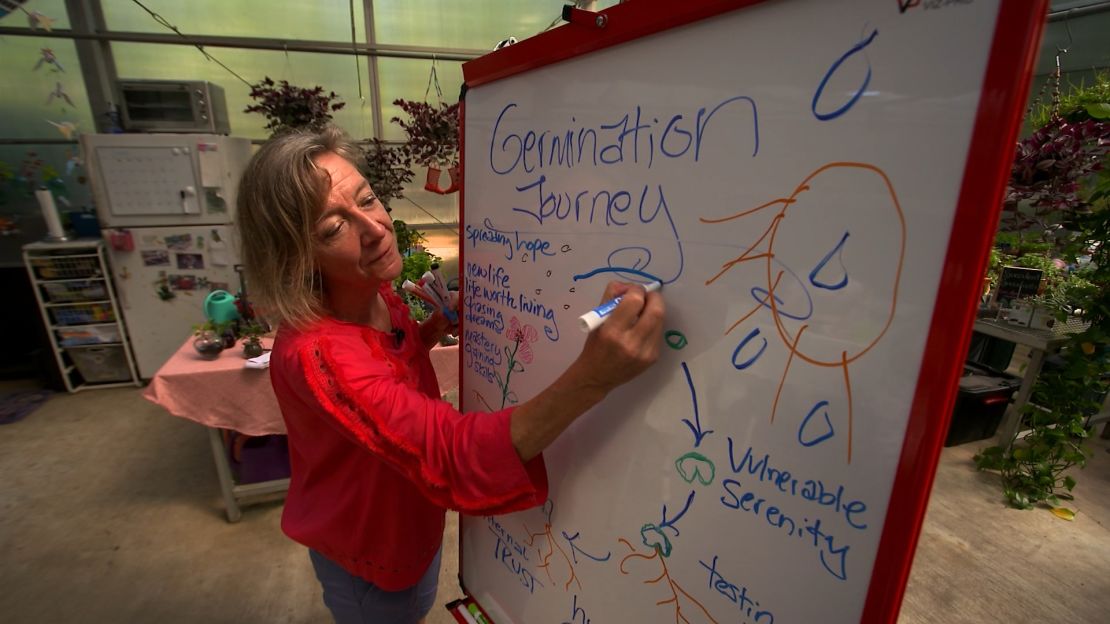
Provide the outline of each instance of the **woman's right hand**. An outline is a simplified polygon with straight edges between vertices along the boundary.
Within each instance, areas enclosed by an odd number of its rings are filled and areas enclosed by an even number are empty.
[[[646,293],[642,286],[612,281],[606,288],[602,303],[620,295],[621,301],[604,324],[589,335],[579,356],[554,383],[523,404],[513,414],[509,425],[512,443],[523,461],[528,462],[555,440],[573,421],[599,402],[613,389],[639,375],[658,359],[662,339],[663,301],[659,292]]]
[[[580,383],[606,393],[631,380],[649,368],[658,358],[662,341],[662,326],[664,315],[663,299],[659,292],[647,293],[641,285],[613,281],[608,284],[602,299],[602,303],[618,297],[623,297],[605,323],[589,334],[581,353],[571,368],[579,377]]]

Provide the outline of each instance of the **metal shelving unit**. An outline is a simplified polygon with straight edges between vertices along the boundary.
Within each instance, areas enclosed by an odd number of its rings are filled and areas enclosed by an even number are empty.
[[[62,378],[69,393],[89,389],[141,385],[120,311],[105,252],[104,242],[100,240],[78,240],[63,242],[37,242],[23,246],[23,257]]]

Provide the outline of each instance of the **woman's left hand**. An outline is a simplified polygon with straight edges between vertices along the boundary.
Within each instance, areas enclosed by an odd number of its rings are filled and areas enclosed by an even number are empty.
[[[422,341],[426,348],[430,349],[440,342],[443,337],[449,333],[456,334],[460,325],[456,322],[452,324],[441,310],[436,310],[420,324],[420,330]],[[455,312],[458,319],[458,307],[459,299],[457,291],[449,291],[450,303]]]

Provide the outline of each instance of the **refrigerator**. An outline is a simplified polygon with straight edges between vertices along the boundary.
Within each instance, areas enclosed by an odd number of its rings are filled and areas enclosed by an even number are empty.
[[[238,293],[241,287],[238,255],[232,232],[239,179],[253,150],[248,139],[215,135],[183,134],[87,134],[81,136],[82,152],[109,257],[120,305],[140,377],[149,380],[192,334],[193,326],[205,321],[203,306],[206,295],[215,289]]]

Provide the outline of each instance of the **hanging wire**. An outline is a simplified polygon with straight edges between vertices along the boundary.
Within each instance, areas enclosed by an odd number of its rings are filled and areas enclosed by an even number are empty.
[[[443,99],[442,90],[438,79],[437,70],[437,58],[434,53],[432,57],[432,62],[429,79],[424,98],[424,101],[427,102],[430,91],[434,83],[434,85],[437,97],[437,103],[442,103]]]
[[[1055,61],[1054,69],[1049,75],[1030,104],[1026,112],[1026,118],[1030,117],[1036,107],[1040,105],[1043,100],[1046,91],[1051,87],[1051,99],[1049,113],[1049,121],[1055,121],[1060,119],[1059,112],[1062,76],[1061,57],[1074,47],[1074,41],[1069,22],[1070,10],[1064,19],[1064,25],[1068,40],[1067,47],[1056,46]]]
[[[202,45],[190,42],[189,43],[195,47],[206,59],[215,63],[238,79],[249,87],[253,87],[254,85],[223,63],[207,52]],[[137,5],[145,11],[159,24],[172,31],[182,38],[188,41],[188,37],[182,33],[179,29],[170,23],[163,17],[142,4],[139,0],[131,0]]]
[[[1053,87],[1050,114],[1050,120],[1055,121],[1060,119],[1059,111],[1060,105],[1060,96],[1061,94],[1060,87],[1062,75],[1060,59],[1062,54],[1069,52],[1067,48],[1057,48],[1055,59],[1055,68],[1052,79]]]
[[[563,21],[562,15],[561,14],[553,20],[550,24],[541,31],[541,33],[549,31],[555,27]]]
[[[356,70],[356,77],[358,88],[358,92],[360,100],[364,101],[364,97],[362,88],[361,79],[360,57],[358,53],[356,37],[356,28],[354,8],[354,0],[349,0],[349,7],[350,23],[352,50],[354,53],[354,59]]]
[[[407,196],[402,197],[427,215],[433,220],[443,226],[458,237],[460,234],[458,230],[440,219],[435,215]]]
[[[284,59],[284,63],[285,65],[283,70],[285,74],[283,77],[290,82],[296,82],[296,78],[292,66],[287,43],[283,43]]]

